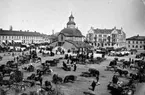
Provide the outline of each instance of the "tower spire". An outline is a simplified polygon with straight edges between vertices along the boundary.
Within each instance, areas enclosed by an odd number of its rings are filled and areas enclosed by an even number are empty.
[[[67,24],[67,27],[71,28],[75,28],[75,24],[76,25],[74,21],[74,16],[73,18],[72,11],[70,17],[69,15],[69,20]]]
[[[74,18],[71,10],[71,16],[70,14],[69,20],[74,19]]]

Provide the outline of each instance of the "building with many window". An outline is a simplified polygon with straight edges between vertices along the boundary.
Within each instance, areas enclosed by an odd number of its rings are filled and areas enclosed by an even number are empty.
[[[86,40],[91,43],[94,47],[94,48],[103,47],[103,48],[108,47],[125,47],[126,41],[126,35],[122,28],[120,29],[116,29],[116,27],[115,27],[112,29],[94,29],[92,26],[91,28],[88,32],[86,36]]]
[[[12,43],[22,43],[26,44],[37,43],[41,43],[48,42],[49,44],[50,41],[48,37],[48,35],[37,33],[39,32],[35,32],[23,31],[19,30],[21,31],[12,30],[12,27],[10,30],[6,30],[0,29],[0,44],[5,43],[5,44]]]
[[[126,46],[128,50],[132,49],[141,50],[145,50],[145,36],[141,36],[137,35],[138,36],[134,36],[126,39],[126,44],[127,42]]]

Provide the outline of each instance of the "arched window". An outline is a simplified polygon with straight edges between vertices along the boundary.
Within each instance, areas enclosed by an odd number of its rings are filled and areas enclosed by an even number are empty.
[[[138,45],[136,45],[136,48],[138,48]]]

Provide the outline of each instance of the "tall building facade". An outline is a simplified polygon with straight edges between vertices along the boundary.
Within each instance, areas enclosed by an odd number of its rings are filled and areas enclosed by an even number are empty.
[[[137,35],[138,36],[133,36],[129,38],[126,39],[126,44],[127,42],[126,46],[128,50],[132,49],[141,50],[145,50],[145,36],[141,36]]]
[[[116,29],[116,27],[115,27],[112,29],[94,29],[92,26],[91,28],[88,32],[86,36],[86,40],[91,43],[94,47],[94,48],[103,47],[103,48],[108,47],[125,47],[126,45],[126,35],[122,28],[120,29]]]
[[[20,31],[22,30],[18,31],[12,30],[12,28],[9,29],[11,30],[6,30],[0,29],[0,44],[6,43],[4,44],[13,43],[22,43],[26,44],[37,43],[41,43],[48,42],[49,43],[50,42],[48,36],[48,35],[37,33],[39,32],[34,32],[24,31]]]

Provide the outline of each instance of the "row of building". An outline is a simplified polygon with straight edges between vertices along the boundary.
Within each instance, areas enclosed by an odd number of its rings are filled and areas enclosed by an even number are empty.
[[[34,31],[36,32],[30,32],[29,30],[25,31],[20,30],[18,31],[12,29],[12,28],[11,26],[9,30],[6,30],[0,29],[0,44],[4,44],[3,43],[7,44],[14,43],[22,43],[26,44],[37,43],[44,43],[48,42],[46,43],[51,43],[55,37],[54,37],[50,35],[42,34],[38,32]]]
[[[91,28],[88,32],[86,36],[86,41],[87,41],[92,44],[94,48],[103,47],[103,48],[110,47],[118,48],[121,47],[125,47],[129,50],[134,49],[141,50],[145,50],[145,36],[139,36],[139,35],[127,38],[126,39],[126,35],[122,28],[120,29],[116,29],[116,27],[115,27],[111,29],[94,29],[92,26]]]
[[[99,47],[104,47],[102,48],[111,47],[116,47],[114,48],[123,47],[127,47],[127,49],[137,49],[144,50],[145,48],[145,36],[139,36],[139,35],[131,37],[126,39],[126,35],[122,28],[118,29],[115,27],[111,29],[96,29],[92,27],[91,27],[86,36],[82,35],[81,31],[76,27],[76,23],[74,22],[74,18],[72,14],[71,14],[69,18],[69,20],[67,24],[66,23],[66,28],[62,29],[57,35],[50,35],[42,34],[38,32],[22,31],[15,31],[11,26],[9,30],[6,30],[0,29],[0,44],[6,43],[4,44],[15,43],[22,43],[26,44],[37,43],[48,43],[51,45],[49,46],[58,47],[62,47],[66,49],[66,50],[70,49],[71,50],[76,50],[80,48],[89,48],[93,47],[95,49]],[[84,41],[84,40],[88,42],[87,43],[85,42]]]

